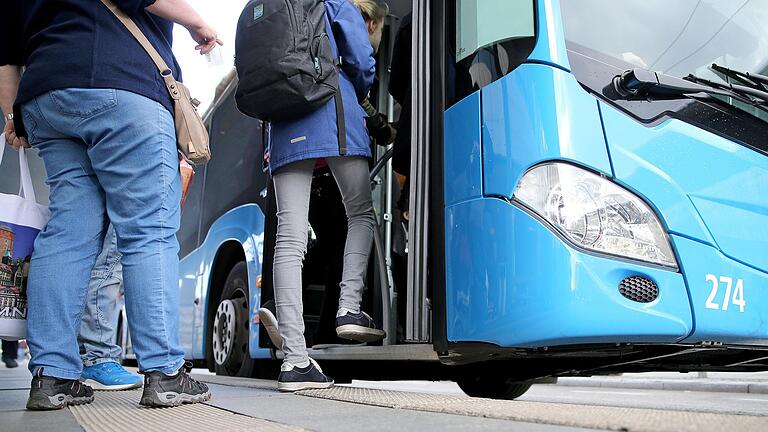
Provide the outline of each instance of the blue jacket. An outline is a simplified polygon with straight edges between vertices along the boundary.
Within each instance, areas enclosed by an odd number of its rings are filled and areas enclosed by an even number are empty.
[[[373,82],[375,73],[375,62],[371,45],[368,38],[367,30],[360,11],[348,0],[325,0],[326,10],[331,29],[329,33],[332,47],[336,47],[342,60],[339,82],[344,107],[347,151],[346,156],[371,157],[370,139],[365,122],[365,114],[360,104],[367,94]],[[272,173],[286,165],[300,160],[340,156],[339,149],[335,101],[332,99],[323,106],[310,114],[294,119],[272,123],[269,151],[269,168]]]

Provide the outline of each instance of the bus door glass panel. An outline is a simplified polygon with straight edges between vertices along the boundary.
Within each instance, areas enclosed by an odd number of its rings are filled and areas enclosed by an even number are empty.
[[[447,107],[512,71],[527,59],[535,46],[535,8],[533,0],[452,0],[447,10],[447,22],[446,59]]]

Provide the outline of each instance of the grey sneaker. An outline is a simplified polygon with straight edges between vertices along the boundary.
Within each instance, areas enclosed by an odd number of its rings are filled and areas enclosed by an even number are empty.
[[[361,342],[372,342],[379,341],[385,338],[386,332],[378,328],[376,324],[370,316],[364,312],[358,312],[356,315],[348,311],[345,314],[336,318],[336,334],[341,338]]]
[[[65,408],[66,406],[87,404],[93,402],[94,398],[94,393],[92,388],[79,382],[79,380],[71,380],[55,378],[56,377],[43,376],[43,368],[39,368],[32,380],[29,397],[26,406],[27,410],[53,410]]]
[[[186,362],[175,375],[168,375],[161,372],[145,372],[144,387],[143,393],[139,404],[150,407],[172,407],[184,404],[190,404],[208,401],[212,396],[206,384],[200,382],[194,379],[188,374],[193,365],[189,362]]]

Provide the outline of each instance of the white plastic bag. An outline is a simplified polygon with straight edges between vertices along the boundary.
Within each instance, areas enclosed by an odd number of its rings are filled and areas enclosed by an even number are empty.
[[[48,207],[37,203],[25,150],[18,151],[20,172],[20,188],[18,194],[0,194],[0,338],[8,340],[18,340],[26,337],[27,300],[26,289],[30,261],[36,236],[45,225],[49,217]],[[7,147],[4,134],[0,133],[0,163]],[[16,175],[16,173],[2,172],[0,175]]]

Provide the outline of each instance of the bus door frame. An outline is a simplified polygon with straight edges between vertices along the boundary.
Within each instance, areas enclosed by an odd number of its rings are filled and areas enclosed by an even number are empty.
[[[413,0],[412,66],[415,79],[412,94],[410,198],[409,207],[409,238],[406,334],[406,342],[432,342],[437,352],[447,352],[445,317],[445,245],[443,149],[443,130],[445,63],[445,2],[441,0]]]

